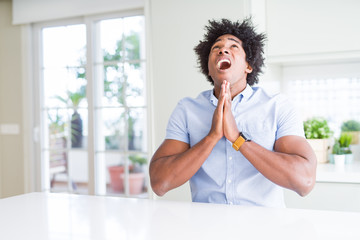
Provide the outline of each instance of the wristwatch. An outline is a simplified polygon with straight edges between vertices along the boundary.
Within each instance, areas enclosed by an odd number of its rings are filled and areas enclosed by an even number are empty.
[[[236,139],[232,146],[236,151],[238,151],[240,147],[241,147],[244,142],[248,142],[251,141],[249,137],[245,136],[247,135],[242,132],[240,132],[240,136]]]

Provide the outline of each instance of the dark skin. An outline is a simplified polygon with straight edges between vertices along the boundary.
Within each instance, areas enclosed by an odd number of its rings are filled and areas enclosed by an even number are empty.
[[[180,186],[188,181],[199,169],[208,157],[218,141],[224,137],[233,143],[239,136],[239,131],[236,124],[235,119],[231,111],[231,100],[242,91],[246,88],[246,78],[247,74],[251,73],[252,69],[246,61],[246,55],[241,44],[241,40],[234,36],[228,34],[219,37],[214,44],[210,52],[208,65],[209,69],[209,74],[214,81],[214,91],[215,95],[218,99],[218,104],[214,112],[210,131],[204,138],[195,145],[191,147],[186,143],[176,140],[166,139],[159,147],[152,158],[149,171],[150,175],[152,189],[157,195],[162,196],[168,191]],[[316,157],[312,149],[308,143],[304,138],[297,136],[284,136],[275,141],[274,151],[268,150],[252,141],[244,143],[239,150],[255,168],[267,178],[274,183],[297,192],[301,196],[305,196],[311,191],[315,184],[316,170]],[[221,61],[231,62],[231,66],[225,69],[221,69]]]

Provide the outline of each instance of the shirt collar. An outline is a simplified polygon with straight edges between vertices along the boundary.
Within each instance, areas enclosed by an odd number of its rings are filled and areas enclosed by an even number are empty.
[[[244,90],[234,97],[233,102],[241,102],[243,100],[247,101],[251,96],[253,94],[253,90],[251,86],[248,84],[247,84]],[[217,106],[218,100],[215,96],[214,94],[214,90],[212,90],[210,96],[210,102],[215,106]]]
[[[247,101],[251,96],[252,95],[254,90],[252,88],[249,84],[247,84],[245,89],[238,95],[241,95],[242,96],[239,101],[240,103],[243,100]]]

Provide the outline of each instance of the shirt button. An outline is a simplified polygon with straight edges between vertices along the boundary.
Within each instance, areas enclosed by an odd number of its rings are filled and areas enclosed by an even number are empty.
[[[228,179],[228,183],[231,183],[232,182],[231,179]]]
[[[231,157],[230,155],[229,160],[232,160],[232,156]]]
[[[233,202],[229,202],[230,205],[233,205]]]

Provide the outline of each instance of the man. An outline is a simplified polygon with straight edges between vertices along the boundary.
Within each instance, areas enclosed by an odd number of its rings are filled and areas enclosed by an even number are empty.
[[[190,184],[193,201],[229,204],[250,205],[273,207],[284,207],[283,187],[293,190],[302,196],[308,194],[315,184],[316,156],[304,137],[303,124],[286,98],[280,95],[270,96],[260,88],[251,86],[258,82],[258,76],[264,64],[263,50],[265,38],[264,34],[257,34],[249,18],[240,23],[224,19],[220,21],[209,21],[204,38],[195,48],[200,68],[214,87],[213,90],[204,91],[196,99],[185,98],[180,101],[171,116],[167,128],[166,138],[152,158],[149,171],[153,191],[160,196],[190,180]]]

